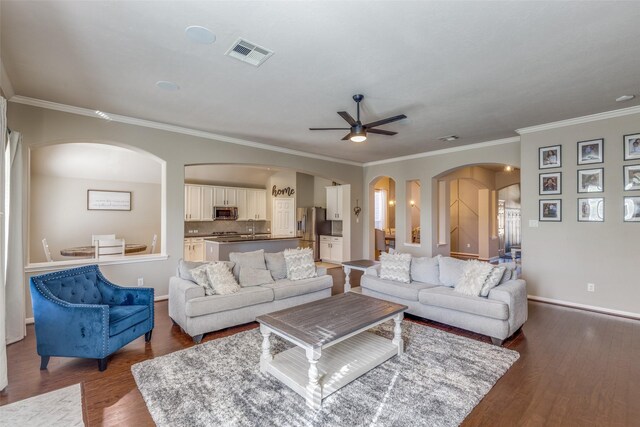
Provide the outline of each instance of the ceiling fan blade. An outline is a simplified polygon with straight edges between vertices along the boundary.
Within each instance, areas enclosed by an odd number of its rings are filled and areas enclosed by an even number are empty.
[[[389,123],[407,118],[407,116],[403,114],[391,117],[377,121],[369,123],[364,125],[364,127],[368,129],[379,126]]]
[[[396,132],[379,129],[367,129],[367,133],[379,134],[386,135],[395,135],[398,133]]]
[[[349,140],[351,135],[351,132],[349,133],[344,137],[340,140]]]
[[[347,112],[342,111],[337,113],[352,126],[356,125],[356,122],[354,118]]]
[[[309,128],[309,130],[350,130],[350,128]]]

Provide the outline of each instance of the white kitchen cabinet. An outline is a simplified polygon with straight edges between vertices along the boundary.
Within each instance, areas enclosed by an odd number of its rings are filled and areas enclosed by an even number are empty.
[[[343,220],[344,216],[343,210],[344,204],[343,198],[344,198],[344,186],[330,186],[326,187],[327,203],[326,220]]]
[[[184,252],[183,256],[186,261],[203,262],[205,257],[205,245],[204,238],[188,238],[184,240]]]
[[[193,185],[189,185],[185,185],[185,221],[197,221],[201,220],[202,208],[202,186]]]
[[[249,220],[249,215],[247,207],[247,189],[239,188],[236,191],[236,204],[238,211],[238,216],[237,220]]]
[[[247,189],[246,192],[247,220],[266,220],[266,190],[254,189]]]
[[[213,187],[214,191],[214,206],[236,206],[236,188],[220,187]]]
[[[343,238],[335,236],[320,236],[320,257],[322,261],[329,262],[333,262],[340,263],[344,261],[343,252]]]
[[[210,186],[202,186],[202,200],[201,221],[213,221],[214,193],[214,187]]]

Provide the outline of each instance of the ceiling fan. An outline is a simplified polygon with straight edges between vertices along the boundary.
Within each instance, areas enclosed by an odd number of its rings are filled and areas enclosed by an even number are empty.
[[[337,112],[344,120],[348,122],[351,127],[349,128],[309,128],[309,130],[347,130],[351,131],[341,140],[350,140],[354,142],[364,142],[367,138],[367,133],[387,135],[394,135],[398,133],[380,129],[373,129],[379,126],[407,118],[407,116],[403,114],[365,124],[360,121],[360,103],[364,97],[362,94],[357,94],[353,96],[353,98],[357,105],[357,121],[347,112],[343,111]]]

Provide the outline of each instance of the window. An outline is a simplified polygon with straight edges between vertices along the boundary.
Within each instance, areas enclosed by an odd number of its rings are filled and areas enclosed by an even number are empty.
[[[387,229],[387,217],[386,213],[387,207],[387,194],[386,190],[375,190],[374,195],[374,224],[375,228],[380,229]]]

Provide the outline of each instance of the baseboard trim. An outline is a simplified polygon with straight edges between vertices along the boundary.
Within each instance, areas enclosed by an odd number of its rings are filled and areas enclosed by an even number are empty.
[[[576,303],[531,295],[527,295],[529,300],[536,301],[561,306],[599,313],[636,320],[640,320],[640,313],[636,313],[618,310],[609,309],[600,307]]]
[[[163,296],[158,296],[154,297],[154,302],[168,300],[168,295],[161,295]],[[32,317],[30,317],[25,319],[25,323],[26,325],[33,324],[34,322],[34,318]]]

